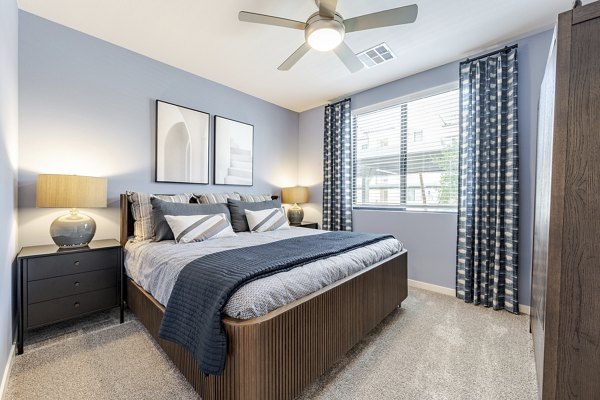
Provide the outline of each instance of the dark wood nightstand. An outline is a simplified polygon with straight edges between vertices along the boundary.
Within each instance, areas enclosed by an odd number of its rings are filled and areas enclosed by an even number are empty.
[[[305,221],[298,224],[290,224],[290,226],[306,228],[314,229],[318,229],[318,223],[314,222],[309,222]]]
[[[23,247],[18,256],[18,276],[17,291],[18,313],[17,353],[22,355],[25,331],[118,306],[121,306],[120,322],[123,323],[123,254],[121,245],[117,240],[93,240],[88,246],[72,249],[60,249],[54,245]]]

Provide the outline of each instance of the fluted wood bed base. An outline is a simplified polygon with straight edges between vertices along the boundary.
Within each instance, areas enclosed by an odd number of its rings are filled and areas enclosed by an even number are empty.
[[[158,332],[165,308],[132,280],[128,279],[127,302],[129,307],[157,341],[169,357],[204,400],[231,399],[273,400],[292,399],[337,361],[403,301],[407,296],[407,252],[403,252],[261,317],[248,320],[238,320],[227,317],[222,319],[228,338],[228,358],[223,376],[204,376],[198,369],[196,363],[186,350],[176,344],[158,338]]]

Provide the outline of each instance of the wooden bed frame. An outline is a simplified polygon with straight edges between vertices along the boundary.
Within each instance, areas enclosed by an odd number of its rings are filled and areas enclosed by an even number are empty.
[[[146,328],[181,372],[204,400],[229,399],[273,400],[292,399],[342,357],[377,325],[407,297],[407,251],[402,252],[318,291],[260,317],[248,320],[238,320],[225,316],[221,319],[228,338],[228,356],[224,372],[222,376],[205,375],[200,372],[195,361],[183,347],[158,337],[158,332],[165,308],[146,291],[130,279],[127,279],[127,305]],[[133,231],[133,221],[126,195],[121,195],[121,242],[123,246]]]

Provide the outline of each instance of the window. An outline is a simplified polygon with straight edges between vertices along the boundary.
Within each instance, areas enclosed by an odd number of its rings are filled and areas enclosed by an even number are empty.
[[[459,105],[458,90],[451,90],[423,98],[353,115],[354,153],[355,160],[354,183],[354,207],[391,207],[412,210],[441,210],[456,211],[458,201],[458,163]]]

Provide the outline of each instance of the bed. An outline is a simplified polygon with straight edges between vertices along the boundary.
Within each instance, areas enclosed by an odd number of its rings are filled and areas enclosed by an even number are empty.
[[[221,322],[227,336],[227,360],[222,375],[206,375],[201,373],[194,358],[181,345],[161,339],[158,334],[165,310],[163,304],[132,279],[128,277],[124,295],[128,306],[203,399],[292,399],[337,361],[403,301],[407,296],[407,251],[402,251],[307,295],[255,318],[242,320],[223,314]],[[133,231],[133,222],[127,197],[121,194],[121,242],[124,246]]]

